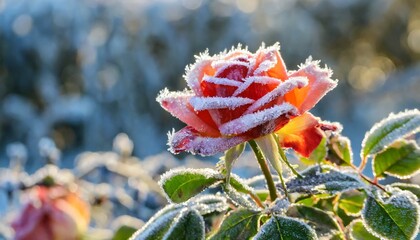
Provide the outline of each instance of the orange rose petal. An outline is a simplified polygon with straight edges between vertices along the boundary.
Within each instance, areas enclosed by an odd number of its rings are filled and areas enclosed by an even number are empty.
[[[287,72],[286,67],[282,58],[279,52],[281,46],[277,43],[272,46],[265,48],[264,46],[259,49],[256,54],[256,64],[257,68],[256,68],[254,73],[258,75],[265,75],[283,80],[287,79]]]
[[[308,157],[312,152],[319,144],[323,137],[321,132],[318,126],[320,119],[315,117],[311,113],[306,113],[302,115],[292,119],[282,128],[278,131],[276,133],[279,137],[280,142],[283,147],[292,148],[297,152],[303,156]]]
[[[187,151],[193,154],[199,154],[205,156],[213,155],[217,153],[225,151],[249,139],[243,136],[227,137],[217,137],[215,138],[203,136],[201,135],[191,127],[187,126],[177,132],[168,135],[169,140],[168,143],[170,151],[175,154],[183,151]]]
[[[308,86],[298,89],[294,90],[285,95],[285,100],[289,102],[298,108],[301,113],[305,112],[311,109],[325,94],[337,86],[337,82],[331,79],[332,71],[326,68],[320,68],[318,61],[312,61],[310,57],[302,67],[297,71],[292,73],[289,77],[294,77],[298,76],[307,77],[309,81]]]

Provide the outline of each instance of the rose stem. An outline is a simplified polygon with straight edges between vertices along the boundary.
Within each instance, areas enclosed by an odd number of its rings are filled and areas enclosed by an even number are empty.
[[[282,187],[284,191],[286,198],[290,200],[286,185],[281,172],[278,173],[281,183]]]
[[[262,171],[266,180],[270,195],[270,198],[272,202],[277,198],[276,188],[272,177],[267,164],[261,150],[258,146],[254,140],[247,141],[250,145],[256,157]]]
[[[389,193],[383,186],[379,184],[376,177],[374,178],[376,179],[372,180],[364,175],[360,170],[360,168],[358,169],[355,165],[351,164],[350,166],[355,170],[359,170],[358,172],[359,176],[372,185],[376,186],[377,187],[386,193],[389,194]]]
[[[252,192],[249,193],[250,196],[259,207],[264,209],[264,204],[263,204],[258,196]]]

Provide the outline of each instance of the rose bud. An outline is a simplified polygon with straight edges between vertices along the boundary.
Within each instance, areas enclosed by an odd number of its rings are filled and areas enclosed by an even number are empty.
[[[72,192],[61,186],[48,187],[42,186],[37,186],[29,190],[28,195],[29,200],[16,220],[11,224],[15,232],[15,239],[20,240],[73,240],[82,239],[82,234],[88,229],[90,215],[88,204],[79,197],[76,193]]]

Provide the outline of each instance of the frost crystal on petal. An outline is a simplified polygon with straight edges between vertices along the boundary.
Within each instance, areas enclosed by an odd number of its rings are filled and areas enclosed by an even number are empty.
[[[195,112],[189,106],[189,101],[195,94],[191,91],[186,90],[182,92],[170,92],[165,87],[159,94],[156,100],[161,104],[161,106],[173,115],[190,126],[191,126],[198,131],[207,133],[212,134],[217,134],[217,130],[211,127],[197,116]]]
[[[200,86],[200,80],[201,76],[204,72],[205,68],[211,67],[211,64],[213,60],[213,58],[209,56],[207,51],[198,56],[194,56],[196,57],[196,61],[194,64],[186,66],[186,72],[184,76],[188,86],[194,91],[196,95],[201,96],[202,92]]]
[[[242,133],[247,131],[255,127],[267,122],[278,118],[283,115],[295,115],[296,111],[295,107],[288,103],[283,103],[281,106],[277,105],[267,109],[253,113],[247,114],[240,117],[234,120],[228,122],[224,124],[219,127],[220,132],[224,135],[234,135]]]
[[[232,86],[236,86],[237,87],[241,85],[241,82],[240,82],[226,78],[222,78],[209,76],[205,75],[203,78],[203,82],[204,81],[215,84],[220,85]]]
[[[303,87],[308,83],[308,79],[305,77],[293,77],[286,80],[288,81],[283,82],[280,84],[273,90],[269,92],[265,95],[256,101],[246,110],[245,114],[251,113],[257,110],[264,105],[277,98],[289,92],[295,88],[299,88]]]
[[[237,88],[233,94],[233,96],[237,96],[247,89],[252,83],[265,84],[279,84],[282,82],[279,79],[266,76],[253,76],[245,78],[245,81]]]
[[[193,97],[190,99],[190,103],[196,111],[215,109],[220,109],[227,108],[232,110],[238,107],[249,104],[253,103],[254,101],[253,99],[238,97]]]
[[[217,72],[214,74],[217,75],[219,74],[229,67],[236,65],[242,66],[249,67],[249,63],[241,61],[235,60],[221,60],[217,61],[214,61],[211,66],[217,69]]]
[[[177,132],[168,135],[168,139],[169,151],[176,154],[182,151],[187,151],[193,154],[199,154],[205,156],[213,155],[217,153],[222,152],[230,148],[250,139],[240,136],[232,137],[218,137],[214,138],[201,136],[192,130],[188,126]]]

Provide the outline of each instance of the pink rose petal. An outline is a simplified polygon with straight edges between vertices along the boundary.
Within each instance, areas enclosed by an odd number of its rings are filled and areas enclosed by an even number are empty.
[[[297,89],[287,94],[286,95],[285,100],[289,102],[296,106],[300,111],[302,113],[307,111],[314,107],[317,102],[329,91],[336,87],[337,81],[331,80],[332,71],[327,68],[319,68],[319,61],[314,61],[310,58],[308,58],[305,64],[301,66],[299,70],[290,74],[290,77],[295,77],[300,76],[308,78],[309,82],[307,86],[300,89]]]
[[[230,149],[230,148],[248,140],[250,140],[243,136],[227,137],[217,137],[215,138],[202,136],[196,131],[192,127],[187,126],[179,131],[172,133],[168,134],[168,144],[169,148],[168,150],[175,154],[183,151],[187,151],[193,154],[198,154],[203,156],[207,156],[216,154],[224,151]]]
[[[190,99],[195,95],[191,92],[186,91],[182,92],[169,92],[166,88],[160,92],[156,100],[161,104],[161,106],[173,115],[188,125],[192,127],[198,131],[212,135],[219,135],[218,131],[209,125],[200,118],[194,111],[190,105]]]

